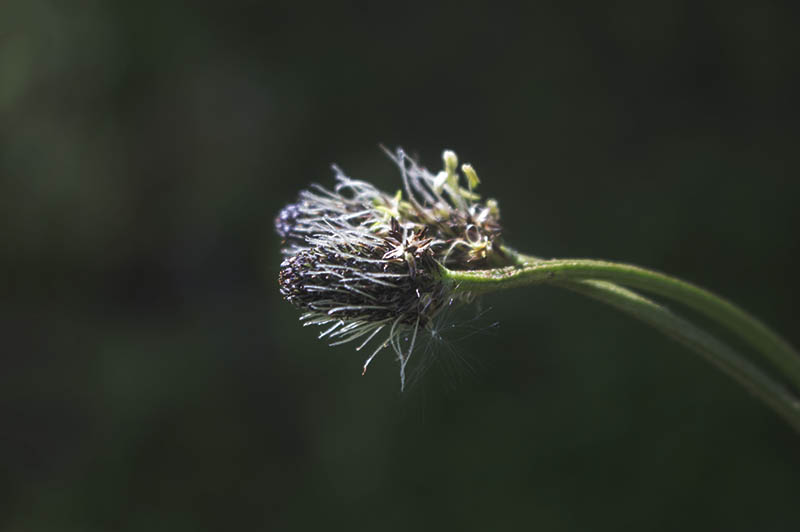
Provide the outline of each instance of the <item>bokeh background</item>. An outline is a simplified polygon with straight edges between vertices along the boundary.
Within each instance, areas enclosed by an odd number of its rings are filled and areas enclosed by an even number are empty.
[[[427,370],[402,395],[393,357],[383,354],[361,378],[362,355],[348,346],[330,348],[297,322],[298,312],[279,298],[276,279],[280,256],[272,217],[308,183],[332,184],[331,162],[392,192],[400,178],[377,144],[401,146],[435,169],[447,147],[478,168],[484,194],[499,199],[508,243],[540,256],[608,258],[664,270],[730,297],[800,345],[797,296],[800,292],[798,66],[800,14],[795,3],[678,1],[504,5],[263,2],[189,3],[26,0],[0,4],[0,530],[500,530],[797,530],[800,525],[800,440],[775,415],[698,357],[643,325],[587,299],[544,287],[489,298],[452,316],[414,357]]]

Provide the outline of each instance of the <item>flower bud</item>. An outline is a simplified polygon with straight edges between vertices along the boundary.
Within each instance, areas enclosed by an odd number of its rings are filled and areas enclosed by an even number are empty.
[[[449,150],[445,150],[442,156],[444,164],[445,170],[448,175],[452,175],[456,173],[458,165],[458,160],[457,156],[454,151]]]
[[[477,187],[480,182],[476,172],[473,167],[469,164],[463,164],[461,167],[462,172],[464,173],[467,178],[468,184],[469,189],[471,190]]]

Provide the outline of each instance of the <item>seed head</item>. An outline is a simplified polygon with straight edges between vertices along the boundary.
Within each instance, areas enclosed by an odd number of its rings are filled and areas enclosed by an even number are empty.
[[[444,152],[444,170],[435,176],[399,151],[390,155],[400,169],[405,193],[386,194],[367,182],[347,178],[335,165],[336,184],[332,192],[318,185],[300,193],[298,200],[284,208],[275,219],[276,230],[284,242],[284,256],[279,275],[281,293],[285,299],[306,311],[300,318],[307,325],[327,326],[319,336],[333,339],[333,345],[359,340],[358,351],[378,337],[377,347],[364,363],[364,371],[377,353],[391,345],[401,365],[401,389],[405,382],[405,368],[414,346],[419,328],[426,327],[441,308],[454,300],[451,290],[441,279],[440,268],[471,269],[484,267],[497,257],[500,234],[499,209],[493,200],[483,203],[473,190],[477,185],[477,175],[471,166],[464,165],[468,188],[461,188],[455,153]]]

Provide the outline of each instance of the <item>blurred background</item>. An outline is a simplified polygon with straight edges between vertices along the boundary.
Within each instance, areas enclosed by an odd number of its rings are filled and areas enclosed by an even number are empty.
[[[499,199],[508,243],[539,256],[607,258],[663,270],[728,296],[799,345],[798,307],[800,256],[798,78],[798,7],[793,3],[707,2],[529,3],[524,9],[453,3],[418,6],[374,3],[230,2],[205,6],[168,2],[24,1],[0,4],[0,531],[87,530],[484,530],[534,528],[545,530],[796,530],[799,525],[800,441],[775,415],[699,357],[626,316],[569,293],[543,287],[489,298],[450,317],[413,357],[420,374],[401,395],[397,367],[389,353],[377,357],[366,376],[359,375],[364,356],[348,346],[331,348],[298,323],[299,311],[280,299],[276,279],[281,254],[271,220],[308,183],[333,184],[330,163],[393,192],[400,177],[377,145],[402,146],[430,168],[438,168],[443,147],[477,167],[483,194]]]

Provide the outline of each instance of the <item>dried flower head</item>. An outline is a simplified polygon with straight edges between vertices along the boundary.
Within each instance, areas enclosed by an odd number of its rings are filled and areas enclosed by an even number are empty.
[[[300,317],[306,324],[326,326],[320,336],[332,339],[332,346],[358,340],[358,351],[377,337],[379,343],[364,364],[364,371],[378,352],[391,345],[400,362],[401,388],[405,385],[405,368],[415,344],[419,327],[426,327],[441,308],[453,300],[452,292],[440,277],[440,268],[469,269],[485,267],[497,258],[500,238],[499,211],[495,201],[482,202],[474,190],[480,181],[470,165],[462,165],[467,187],[461,187],[455,153],[444,151],[444,169],[434,176],[399,150],[390,156],[400,168],[404,193],[386,194],[367,182],[347,178],[335,165],[336,184],[332,192],[318,185],[300,193],[298,201],[285,207],[275,219],[276,230],[285,242],[279,280],[283,297],[307,312]]]

